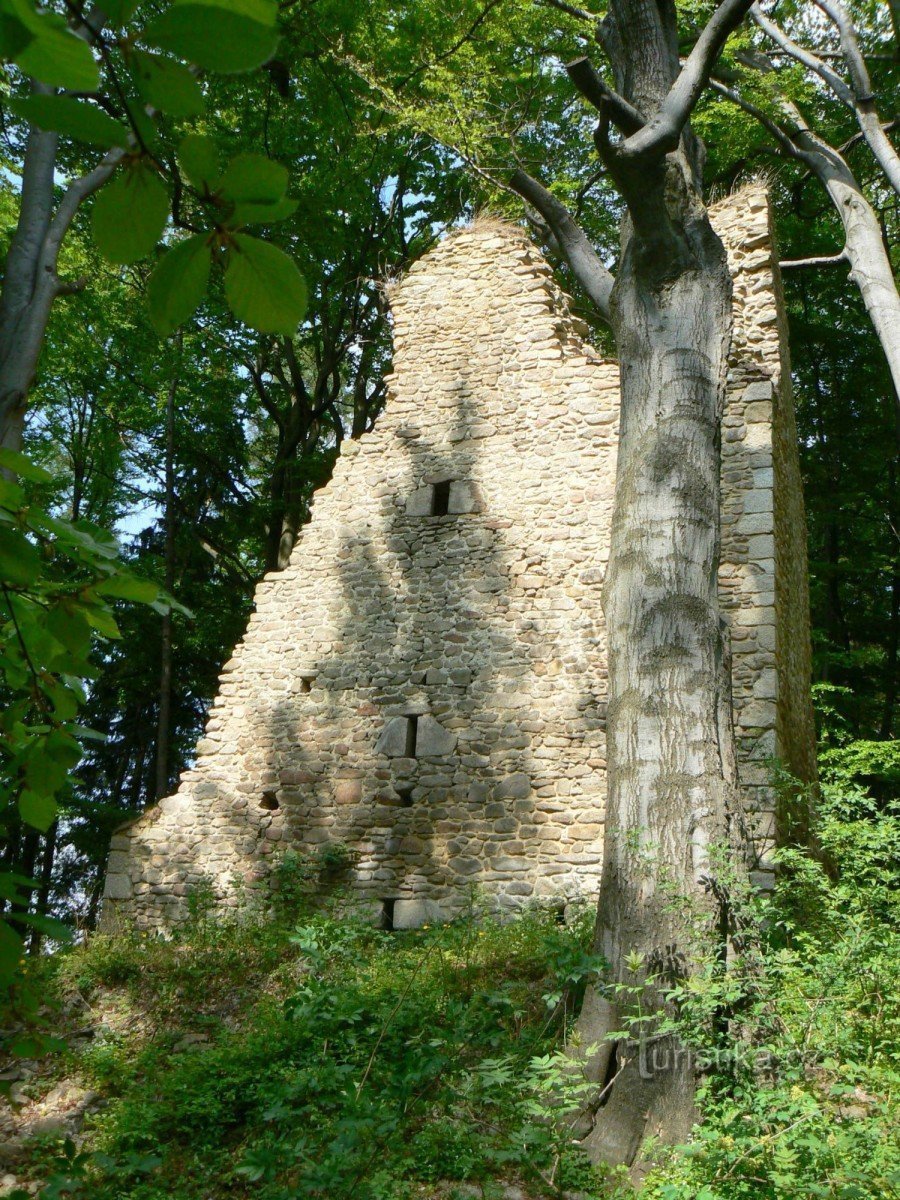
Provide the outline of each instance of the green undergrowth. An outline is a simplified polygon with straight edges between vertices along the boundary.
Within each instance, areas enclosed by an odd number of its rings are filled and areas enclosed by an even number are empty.
[[[274,918],[246,912],[224,921],[200,901],[175,937],[99,936],[43,964],[42,988],[72,1027],[90,1014],[94,1036],[70,1041],[58,1072],[102,1097],[76,1142],[47,1139],[32,1152],[31,1177],[51,1180],[41,1195],[112,1200],[301,1200],[399,1200],[507,1196],[604,1198],[632,1194],[625,1180],[589,1168],[566,1123],[582,1084],[562,1055],[585,984],[603,986],[602,963],[590,952],[592,913],[563,927],[552,912],[535,909],[505,923],[474,911],[450,925],[392,934],[326,911],[302,911],[303,898],[292,897]],[[699,1104],[702,1119],[688,1147],[655,1151],[659,1164],[639,1188],[643,1200],[781,1200],[796,1197],[871,1200],[900,1195],[897,1046],[900,1042],[900,821],[894,801],[838,764],[827,771],[817,830],[821,859],[786,849],[773,897],[732,897],[738,949],[726,977],[715,956],[670,993],[680,1040],[705,1060]]]
[[[461,1183],[476,1184],[490,1197],[494,1181],[517,1181],[529,1196],[558,1195],[561,1188],[601,1196],[600,1180],[571,1141],[564,1114],[581,1086],[560,1054],[577,1000],[601,964],[589,951],[591,913],[563,927],[552,912],[535,910],[505,924],[474,915],[450,925],[393,933],[319,912],[290,923],[241,917],[227,923],[201,914],[171,940],[139,935],[94,938],[62,959],[53,986],[78,992],[107,1022],[88,1047],[72,1055],[67,1068],[109,1101],[86,1125],[84,1142],[34,1165],[58,1177],[44,1193],[122,1200],[323,1197],[360,1200],[453,1194]]]

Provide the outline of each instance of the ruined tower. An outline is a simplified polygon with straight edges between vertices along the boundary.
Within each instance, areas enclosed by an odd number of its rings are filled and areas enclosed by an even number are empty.
[[[350,883],[360,902],[401,927],[457,911],[473,884],[503,907],[534,897],[569,899],[596,893],[601,862],[605,787],[606,646],[600,595],[607,560],[616,460],[619,372],[587,345],[541,254],[515,225],[483,219],[447,237],[393,289],[394,359],[386,407],[373,432],[343,446],[331,483],[319,492],[288,567],[261,580],[246,634],[226,666],[193,767],[183,775],[178,791],[117,832],[109,859],[104,916],[164,925],[180,917],[190,889],[209,881],[224,904],[235,903],[236,883],[262,880],[279,849],[345,845],[355,852]],[[773,837],[772,759],[778,757],[803,778],[813,772],[804,519],[780,294],[765,190],[754,184],[719,204],[712,212],[735,278],[735,329],[723,426],[721,598],[732,632],[735,725],[743,780],[763,862]]]

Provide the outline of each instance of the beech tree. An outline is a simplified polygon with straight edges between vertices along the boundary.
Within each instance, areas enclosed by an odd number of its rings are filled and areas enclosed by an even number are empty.
[[[702,149],[689,120],[724,43],[751,7],[748,0],[724,0],[715,10],[681,66],[676,7],[667,0],[613,0],[596,34],[611,67],[613,86],[584,57],[567,65],[568,78],[599,115],[594,137],[598,153],[626,206],[615,282],[567,212],[538,181],[517,171],[511,183],[545,220],[574,272],[612,324],[621,368],[621,418],[610,560],[602,598],[609,639],[608,782],[603,873],[598,908],[597,945],[611,965],[613,987],[646,984],[662,1009],[665,980],[689,975],[696,952],[686,911],[692,900],[707,909],[710,928],[728,929],[722,892],[714,880],[709,848],[729,846],[738,863],[742,854],[743,820],[734,758],[728,648],[718,602],[720,424],[731,330],[731,284],[724,248],[711,226],[703,198]],[[653,1132],[669,1142],[686,1136],[693,1119],[694,1071],[688,1057],[672,1044],[668,1068],[643,1078],[635,1055],[615,1041],[625,1019],[613,993],[594,999],[584,1035],[601,1041],[597,1077],[608,1085],[587,1142],[594,1155],[609,1162],[633,1163],[644,1138]],[[672,905],[671,888],[685,896],[686,905]]]
[[[815,7],[828,18],[824,26],[808,22],[795,36],[754,4],[751,17],[762,35],[757,46],[737,52],[734,64],[711,81],[716,94],[730,101],[760,124],[778,154],[805,167],[825,191],[841,223],[845,244],[837,254],[789,261],[781,265],[793,269],[849,266],[851,281],[858,287],[893,378],[900,439],[900,297],[885,234],[883,216],[873,195],[900,197],[900,158],[888,135],[890,124],[878,111],[879,96],[868,66],[862,38],[850,10],[837,0],[815,0]],[[881,28],[873,20],[868,39],[889,65],[878,62],[886,85],[896,72],[888,52],[891,45],[886,14]],[[835,139],[822,115],[823,93],[859,127],[856,136],[837,126],[844,136]],[[795,76],[784,80],[776,65],[779,60],[802,70],[805,79],[798,89]],[[871,157],[857,171],[851,164],[850,153],[863,146]],[[823,45],[810,47],[810,25]],[[875,178],[863,183],[874,164]]]

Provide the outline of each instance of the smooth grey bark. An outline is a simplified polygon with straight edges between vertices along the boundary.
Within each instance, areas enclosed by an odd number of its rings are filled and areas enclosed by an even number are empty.
[[[679,64],[675,6],[668,0],[612,0],[598,35],[612,66],[615,89],[584,58],[568,65],[570,79],[601,115],[594,139],[604,164],[626,203],[619,268],[609,296],[609,317],[616,338],[621,371],[621,411],[610,559],[603,595],[609,645],[608,778],[604,859],[595,943],[610,963],[614,991],[589,994],[581,1020],[582,1042],[602,1045],[589,1067],[600,1086],[584,1141],[593,1159],[634,1165],[644,1138],[654,1133],[667,1143],[686,1137],[694,1118],[695,1065],[672,1040],[657,1043],[657,1069],[645,1070],[633,1041],[615,1042],[609,1037],[627,1021],[615,986],[644,988],[644,1002],[662,1010],[664,981],[691,974],[702,942],[727,956],[727,904],[710,858],[711,846],[729,847],[737,874],[743,868],[744,830],[733,743],[730,656],[718,600],[720,432],[732,319],[731,282],[724,248],[711,226],[702,196],[702,148],[689,129],[689,117],[723,44],[748,11],[750,0],[720,2],[683,66]],[[559,237],[560,218],[519,174],[510,183],[544,217],[583,285],[586,271],[601,294],[608,282],[572,237]],[[669,1061],[659,1062],[663,1042]]]
[[[780,101],[782,120],[778,121],[744,98],[735,88],[714,80],[715,90],[756,118],[773,136],[782,154],[804,164],[816,177],[828,195],[841,222],[845,240],[842,254],[850,267],[850,279],[857,286],[887,361],[893,383],[895,403],[900,421],[900,296],[889,256],[883,238],[879,218],[843,155],[812,130],[795,104],[783,97]],[[768,69],[769,65],[764,58],[761,65]]]
[[[855,26],[845,6],[838,0],[814,0],[817,6],[828,18],[837,30],[849,80],[849,84],[825,61],[814,52],[796,42],[779,26],[764,14],[756,3],[751,10],[755,23],[780,50],[812,72],[827,85],[835,96],[854,114],[863,137],[893,190],[900,196],[900,156],[888,137],[876,107],[871,80]]]
[[[170,766],[173,629],[172,611],[169,607],[162,617],[161,631],[154,797],[159,800],[168,794]],[[164,546],[164,584],[167,593],[171,596],[175,581],[175,544],[176,522],[174,451],[175,439],[175,399],[178,387],[177,372],[171,380],[166,398],[165,413],[164,512],[165,541]],[[180,350],[182,341],[180,333],[176,339]]]
[[[539,215],[546,224],[558,250],[563,255],[599,313],[608,321],[610,320],[610,299],[614,283],[613,275],[605,266],[583,231],[562,202],[522,169],[517,169],[510,180],[510,185]]]
[[[58,297],[83,289],[87,280],[62,281],[57,273],[61,245],[80,205],[108,179],[125,152],[118,149],[109,152],[96,168],[69,184],[56,204],[54,181],[59,137],[30,126],[24,160],[19,217],[7,256],[0,295],[0,445],[20,448],[28,394],[34,379],[53,303]],[[36,85],[38,93],[48,90]]]

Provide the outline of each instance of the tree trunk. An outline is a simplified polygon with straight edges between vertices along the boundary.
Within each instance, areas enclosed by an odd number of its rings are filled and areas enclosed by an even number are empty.
[[[609,644],[608,780],[604,866],[598,914],[597,946],[612,966],[614,983],[627,984],[648,976],[684,976],[697,953],[683,907],[672,907],[672,888],[707,909],[708,846],[731,844],[738,805],[726,647],[718,603],[720,426],[731,324],[731,284],[724,250],[682,163],[670,162],[656,188],[660,203],[678,243],[678,253],[666,255],[629,227],[611,305],[622,372],[621,418],[610,561],[603,597]],[[644,1137],[655,1132],[668,1142],[686,1137],[693,1119],[693,1069],[686,1056],[670,1046],[670,1062],[647,1078],[647,1063],[616,1061],[622,1076],[613,1085],[589,1143],[594,1155],[608,1162],[632,1162]],[[591,1038],[623,1028],[616,1004],[602,1001],[595,1007]],[[615,1047],[609,1046],[600,1068],[605,1079]],[[643,962],[637,974],[626,963],[637,953]]]
[[[157,800],[168,794],[169,780],[171,729],[172,663],[172,612],[169,608],[162,617],[154,795]],[[164,586],[170,596],[175,582],[175,516],[174,433],[175,399],[178,384],[177,373],[172,379],[167,395],[165,413],[165,507]]]
[[[892,599],[888,645],[886,649],[885,678],[885,691],[883,711],[879,736],[885,740],[893,738],[894,716],[897,694],[898,662],[900,651],[900,573],[894,573],[892,581]]]
[[[0,303],[0,439],[4,447],[20,450],[27,394],[33,380],[51,306],[56,293],[53,276],[40,268],[52,214],[54,179],[58,136],[32,128],[29,133],[24,162],[19,217],[6,259]]]
[[[850,278],[858,288],[888,363],[894,388],[895,410],[900,421],[900,299],[889,256],[885,248],[878,216],[866,198],[853,174],[834,152],[824,153],[811,134],[797,136],[797,143],[803,147],[805,141],[816,163],[814,170],[828,193],[841,220],[845,238],[845,253],[851,268]]]
[[[39,884],[34,911],[41,916],[46,916],[48,912],[53,869],[58,841],[59,823],[55,821],[45,835]],[[35,955],[39,953],[42,941],[42,932],[37,928],[31,928],[28,945],[29,953]]]
[[[52,306],[58,296],[82,290],[87,280],[63,283],[56,274],[61,244],[80,205],[109,179],[125,152],[120,149],[111,150],[94,170],[70,183],[58,204],[54,204],[58,135],[30,127],[24,161],[18,222],[7,255],[0,298],[0,444],[8,448],[20,449],[28,394],[34,380]],[[44,95],[50,90],[35,83],[34,92]]]
[[[702,148],[689,130],[686,108],[674,119],[687,84],[679,63],[674,5],[643,0],[612,0],[601,33],[621,97],[601,99],[597,146],[626,204],[619,269],[610,302],[621,373],[621,404],[616,485],[609,563],[603,594],[609,648],[608,779],[604,856],[595,944],[610,964],[613,989],[607,998],[593,994],[582,1021],[583,1038],[604,1044],[593,1066],[605,1087],[585,1146],[596,1161],[635,1164],[644,1138],[656,1135],[668,1144],[686,1138],[694,1121],[695,1063],[675,1039],[656,1037],[648,1060],[644,1038],[614,1043],[608,1036],[626,1027],[632,1002],[640,992],[641,1011],[665,1012],[665,986],[692,973],[700,956],[711,950],[725,962],[728,948],[727,887],[713,858],[713,847],[728,851],[739,875],[744,865],[744,829],[735,761],[728,633],[719,609],[720,501],[720,434],[732,321],[732,288],[725,250],[709,221],[701,191]],[[617,104],[621,122],[638,130],[623,143],[609,142],[603,114]],[[738,23],[741,11],[722,4],[713,17]],[[595,84],[581,72],[584,94]]]

